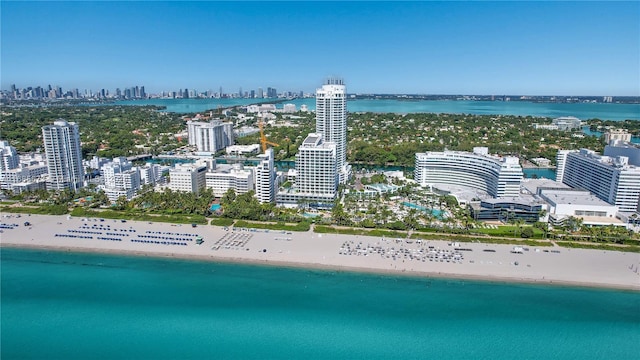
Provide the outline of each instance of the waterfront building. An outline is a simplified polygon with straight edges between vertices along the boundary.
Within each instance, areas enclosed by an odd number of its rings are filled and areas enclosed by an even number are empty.
[[[518,197],[520,192],[520,184],[523,178],[523,172],[517,157],[505,157],[489,156],[487,147],[475,147],[472,153],[455,151],[416,153],[415,158],[415,165],[414,178],[417,183],[424,187],[428,186],[451,185],[467,187],[479,190],[497,198],[506,197]]]
[[[572,116],[569,116],[565,117],[560,117],[552,120],[552,124],[557,126],[559,130],[564,131],[568,131],[576,129],[580,129],[582,124],[580,119],[577,118]]]
[[[608,203],[617,206],[621,212],[632,212],[637,211],[640,197],[640,167],[629,164],[629,158],[625,156],[602,156],[588,149],[582,149],[578,152],[571,152],[567,153],[562,175],[562,182],[572,187],[589,190],[599,198]]]
[[[316,90],[316,133],[322,135],[324,141],[335,143],[336,149],[336,166],[338,170],[339,178],[340,183],[346,183],[350,175],[351,169],[346,160],[347,138],[347,112],[346,87],[341,79],[330,78],[322,87]]]
[[[253,173],[250,169],[246,169],[240,164],[236,164],[232,165],[217,165],[215,169],[211,169],[205,174],[206,182],[206,188],[212,190],[214,196],[221,197],[230,189],[234,190],[236,194],[242,194],[254,190],[254,184]]]
[[[131,200],[135,196],[141,185],[141,180],[140,173],[137,167],[134,167],[130,161],[123,157],[118,157],[102,166],[101,173],[103,174],[104,184],[102,188],[109,199],[113,204],[120,196],[124,196],[127,200]]]
[[[275,201],[275,196],[276,176],[274,164],[274,159],[273,148],[268,148],[265,153],[258,156],[261,159],[255,169],[255,187],[256,191],[255,195],[260,203],[270,203]]]
[[[531,223],[539,221],[543,211],[546,211],[547,206],[533,197],[527,197],[522,196],[518,197],[514,197],[491,199],[485,199],[479,202],[471,202],[469,206],[472,218],[477,221],[483,221],[498,220],[506,223],[513,220],[522,220],[526,222]]]
[[[540,167],[544,167],[547,168],[551,166],[551,163],[549,159],[548,159],[540,157],[536,158],[530,159],[532,160],[530,161]]]
[[[608,131],[603,134],[603,137],[605,144],[609,144],[613,141],[615,141],[630,142],[631,140],[632,135],[625,130],[623,129],[613,129]]]
[[[43,139],[48,169],[49,178],[47,184],[47,188],[51,190],[58,190],[69,189],[75,191],[83,186],[84,177],[84,173],[80,143],[80,138],[78,124],[60,119],[55,121],[53,125],[47,125],[42,128]]]
[[[196,146],[198,152],[211,153],[215,153],[222,150],[226,147],[234,144],[233,124],[216,120],[210,122],[188,121],[187,124],[187,129],[189,141],[189,145]]]
[[[539,195],[545,202],[549,204],[549,224],[556,226],[564,226],[568,217],[573,217],[582,219],[582,224],[590,226],[600,226],[613,225],[624,226],[623,222],[615,217],[618,212],[618,207],[610,204],[602,200],[593,194],[586,190],[572,189],[547,189],[540,191]]]
[[[169,170],[169,188],[174,191],[191,192],[198,193],[205,188],[206,182],[207,165],[200,163],[194,164],[177,164]]]
[[[286,113],[295,113],[296,111],[296,105],[294,104],[284,104],[283,107],[283,112]]]
[[[325,142],[321,134],[311,133],[305,139],[299,148],[296,157],[295,182],[292,188],[279,190],[277,202],[282,205],[289,206],[299,205],[303,202],[314,207],[328,207],[332,206],[337,194],[337,189],[339,181],[336,154],[336,144],[332,142]]]
[[[237,145],[227,146],[225,150],[228,155],[236,155],[234,156],[247,155],[258,154],[260,150],[260,145],[258,144],[253,144],[249,145]]]

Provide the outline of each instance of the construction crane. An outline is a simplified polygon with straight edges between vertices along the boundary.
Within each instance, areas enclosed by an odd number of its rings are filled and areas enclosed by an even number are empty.
[[[269,141],[268,141],[264,133],[264,128],[263,130],[264,125],[262,120],[261,118],[258,122],[260,133],[260,140],[262,147],[263,154],[267,149],[267,145],[278,146],[280,145]]]

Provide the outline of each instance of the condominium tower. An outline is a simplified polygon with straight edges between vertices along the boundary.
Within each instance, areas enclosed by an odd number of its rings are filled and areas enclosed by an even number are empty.
[[[346,88],[342,79],[330,78],[322,87],[316,90],[316,133],[321,134],[325,142],[335,142],[336,150],[336,166],[338,170],[339,178],[340,183],[346,183],[350,173],[350,168],[346,161],[347,135],[347,121]]]
[[[75,191],[83,186],[84,171],[83,169],[79,130],[77,124],[60,119],[52,125],[47,125],[42,128],[43,139],[48,169],[48,175],[47,188],[51,190],[58,190],[69,189]]]

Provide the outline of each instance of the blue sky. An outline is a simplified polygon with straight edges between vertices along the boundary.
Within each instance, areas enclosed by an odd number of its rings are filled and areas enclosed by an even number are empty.
[[[1,5],[1,41],[0,72],[2,89],[51,84],[68,88],[93,89],[145,85],[148,93],[185,88],[231,92],[270,87],[280,90],[313,91],[329,74],[344,77],[349,93],[494,94],[567,95],[640,95],[640,2],[227,2],[12,2],[2,0]]]

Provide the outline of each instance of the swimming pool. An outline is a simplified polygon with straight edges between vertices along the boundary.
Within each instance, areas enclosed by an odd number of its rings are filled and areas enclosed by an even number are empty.
[[[408,202],[402,202],[401,204],[408,207],[426,212],[431,212],[431,214],[438,218],[442,218],[444,214],[445,213],[441,210],[437,209],[431,209],[415,204]]]

